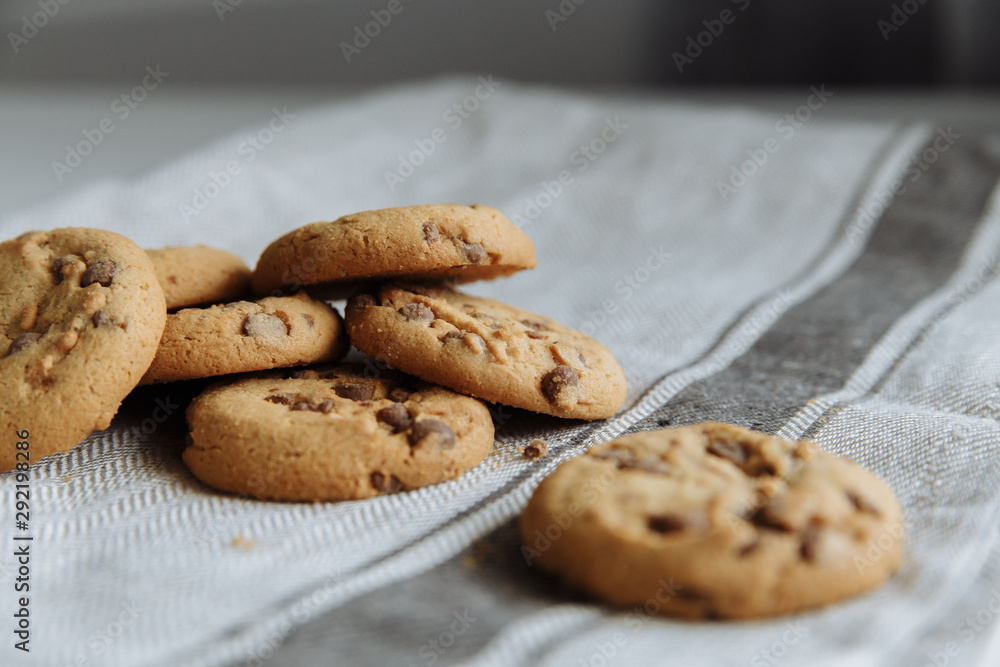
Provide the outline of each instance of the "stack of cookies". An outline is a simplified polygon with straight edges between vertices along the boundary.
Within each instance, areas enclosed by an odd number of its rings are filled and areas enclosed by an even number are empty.
[[[198,478],[219,489],[270,500],[341,500],[412,489],[450,479],[482,461],[493,447],[493,423],[484,400],[565,418],[599,419],[614,415],[624,402],[626,387],[622,369],[603,345],[546,317],[454,290],[454,284],[499,277],[536,266],[532,241],[497,210],[483,206],[429,205],[364,212],[302,227],[275,241],[264,251],[253,273],[231,253],[202,246],[143,251],[122,236],[97,230],[69,229],[25,235],[0,246],[21,283],[1,314],[8,348],[1,372],[21,391],[1,412],[8,433],[28,427],[34,434],[33,459],[72,447],[94,429],[106,428],[124,396],[136,385],[227,376],[197,397],[187,409],[191,441],[182,458]],[[312,298],[306,291],[348,298],[345,319],[326,302]],[[354,364],[330,365],[344,356],[352,343],[360,352]],[[3,469],[14,468],[13,447],[4,450]],[[65,422],[48,418],[54,409],[73,413]]]

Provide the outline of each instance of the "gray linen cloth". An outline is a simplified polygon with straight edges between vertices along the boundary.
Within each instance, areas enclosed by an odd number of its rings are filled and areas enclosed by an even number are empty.
[[[16,652],[6,626],[0,665],[611,665],[867,665],[980,664],[996,646],[993,617],[1000,608],[997,520],[1000,509],[1000,283],[994,280],[1000,239],[997,141],[949,127],[829,122],[822,118],[824,101],[809,89],[788,118],[737,108],[699,108],[643,97],[568,94],[487,79],[458,79],[392,88],[315,110],[282,109],[200,152],[132,182],[105,182],[0,221],[0,237],[67,224],[121,231],[145,247],[203,243],[233,250],[252,263],[267,243],[295,226],[369,208],[448,201],[495,205],[521,225],[537,245],[539,267],[509,279],[467,287],[580,328],[608,345],[623,365],[631,388],[624,411],[611,420],[584,424],[495,407],[498,441],[489,459],[454,482],[359,502],[296,504],[257,502],[218,493],[194,480],[179,458],[184,439],[183,406],[191,387],[176,384],[133,393],[110,429],[32,468],[32,653]],[[889,482],[906,508],[906,559],[899,573],[875,593],[819,611],[769,621],[688,623],[609,609],[556,585],[527,566],[518,550],[515,518],[538,482],[561,462],[624,432],[719,419],[790,437],[810,436],[828,450],[853,457]],[[13,477],[0,475],[0,574],[4,625],[13,627]],[[547,438],[550,453],[532,463],[518,449],[535,437]]]

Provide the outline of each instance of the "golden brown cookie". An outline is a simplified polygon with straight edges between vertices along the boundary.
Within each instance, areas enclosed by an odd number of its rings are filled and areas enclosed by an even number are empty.
[[[149,257],[129,239],[113,232],[83,228],[65,228],[47,232],[30,232],[0,245],[0,456],[0,471],[12,470],[18,463],[33,463],[52,453],[69,450],[94,430],[107,429],[123,398],[134,388],[152,361],[166,318],[165,301]]]
[[[309,501],[355,499],[413,489],[451,479],[481,462],[491,450],[495,433],[487,407],[478,400],[392,372],[370,379],[361,366],[343,365],[296,371],[288,375],[271,373],[209,388],[194,400],[186,412],[191,429],[191,443],[182,457],[195,476],[212,487],[263,499]]]
[[[549,318],[485,298],[469,296],[444,287],[386,285],[373,294],[361,293],[349,300],[344,318],[352,344],[379,361],[432,382],[493,402],[561,417],[593,420],[609,417],[622,408],[626,395],[626,383],[622,369],[607,348],[596,341]]]
[[[345,216],[333,222],[318,222],[296,229],[270,244],[261,255],[253,274],[253,286],[256,293],[281,295],[295,292],[299,286],[321,283],[351,283],[372,279],[400,278],[423,279],[449,279],[459,282],[496,278],[536,266],[534,247],[529,238],[496,209],[479,205],[444,204],[415,206],[367,211]]]
[[[184,309],[168,316],[156,356],[142,380],[142,384],[202,378],[232,373],[256,371],[339,359],[346,350],[347,342],[340,316],[325,303],[311,299],[304,291],[292,297],[269,297],[256,302],[241,301],[202,309]]]
[[[877,587],[898,567],[902,556],[903,521],[897,499],[885,483],[850,460],[829,454],[808,441],[790,442],[725,424],[707,423],[674,429],[642,432],[600,445],[561,466],[539,486],[521,516],[522,553],[529,563],[618,606],[646,606],[651,599],[660,613],[687,618],[745,618],[774,616],[826,605]]]
[[[241,258],[226,251],[202,245],[183,247],[169,247],[146,251],[155,265],[157,278],[164,292],[168,310],[197,305],[223,303],[237,300],[250,295],[250,270]]]

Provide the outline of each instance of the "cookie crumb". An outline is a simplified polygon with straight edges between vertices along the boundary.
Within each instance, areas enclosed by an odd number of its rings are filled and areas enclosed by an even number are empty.
[[[545,440],[535,438],[524,449],[523,456],[531,460],[535,460],[545,455],[548,450],[547,442]]]
[[[251,551],[257,547],[256,543],[254,540],[246,538],[238,534],[231,540],[230,544],[232,547],[241,548],[246,551]]]

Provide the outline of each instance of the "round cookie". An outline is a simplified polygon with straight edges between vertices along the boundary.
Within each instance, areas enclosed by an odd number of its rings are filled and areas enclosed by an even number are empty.
[[[93,431],[107,428],[125,396],[134,388],[153,359],[166,317],[165,301],[150,258],[130,240],[113,232],[84,228],[65,228],[47,232],[30,232],[0,245],[0,471],[10,470],[22,463],[33,463],[46,456],[72,448]],[[17,442],[30,442],[27,457]]]
[[[775,616],[825,605],[875,588],[897,568],[902,556],[903,523],[899,504],[886,484],[852,461],[829,454],[808,441],[790,442],[725,424],[707,423],[679,428],[638,433],[598,446],[561,466],[539,486],[521,516],[522,551],[529,563],[618,606],[631,607],[657,599],[661,613],[688,618],[745,618]],[[878,545],[878,558],[868,557],[873,543]]]
[[[295,371],[289,377],[271,373],[209,388],[193,401],[187,411],[192,440],[182,458],[197,478],[215,488],[263,499],[305,501],[356,499],[422,487],[451,479],[481,462],[491,451],[495,432],[487,407],[478,400],[389,372],[370,379],[358,365],[342,365]]]
[[[341,317],[325,303],[313,300],[303,291],[292,297],[269,297],[256,302],[241,301],[202,309],[184,309],[169,315],[154,359],[142,380],[142,384],[201,378],[233,373],[263,370],[339,359],[347,348]]]
[[[610,352],[598,342],[545,317],[524,311],[491,299],[470,296],[442,287],[399,286],[385,285],[374,294],[360,293],[349,300],[344,318],[351,341],[360,350],[386,364],[427,380],[489,401],[561,417],[593,420],[613,416],[624,403],[627,389],[623,371]]]
[[[234,301],[250,294],[250,270],[240,257],[226,251],[202,245],[184,247],[169,247],[146,251],[154,263],[158,280],[164,292],[168,310],[197,305]]]
[[[530,239],[497,209],[479,205],[468,206],[446,204],[414,206],[367,211],[345,216],[333,222],[318,222],[296,229],[270,244],[261,255],[253,274],[253,288],[259,294],[283,294],[296,291],[299,286],[321,283],[349,283],[372,279],[400,278],[421,279],[450,279],[460,282],[495,278],[536,266],[535,251]]]

